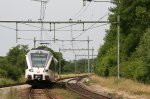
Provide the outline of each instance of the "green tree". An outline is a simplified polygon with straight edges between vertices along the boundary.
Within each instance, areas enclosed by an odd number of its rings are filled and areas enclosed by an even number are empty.
[[[23,73],[25,68],[25,62],[26,64],[25,60],[25,56],[29,50],[27,45],[17,45],[16,47],[12,47],[9,51],[6,57],[7,57],[7,59],[10,64],[19,68],[22,70]]]
[[[139,59],[145,64],[138,66],[136,67],[138,68],[136,68],[134,77],[139,80],[142,81],[146,82],[146,83],[150,82],[150,42],[149,44],[150,40],[150,29],[148,29],[143,35],[141,39],[139,47],[138,47],[136,52],[134,56],[138,58]]]
[[[120,66],[120,70],[121,76],[126,77],[132,79],[138,80],[143,82],[150,83],[150,76],[149,78],[150,73],[149,64],[150,60],[149,55],[149,42],[150,36],[147,34],[150,34],[148,28],[149,28],[150,16],[150,0],[120,0],[120,4],[118,2],[119,0],[112,0],[116,6],[109,9],[112,13],[109,17],[109,21],[112,22],[117,21],[117,17],[119,13],[121,17],[120,22],[120,39]],[[106,31],[106,35],[104,39],[104,43],[105,44],[100,47],[99,52],[94,69],[97,74],[104,76],[112,76],[116,75],[117,67],[117,24],[111,23],[110,25],[110,29]]]

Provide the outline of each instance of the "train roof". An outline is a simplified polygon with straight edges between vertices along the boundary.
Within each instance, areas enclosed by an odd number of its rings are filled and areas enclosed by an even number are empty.
[[[28,52],[29,53],[48,53],[52,54],[50,51],[46,50],[37,49],[33,49]]]

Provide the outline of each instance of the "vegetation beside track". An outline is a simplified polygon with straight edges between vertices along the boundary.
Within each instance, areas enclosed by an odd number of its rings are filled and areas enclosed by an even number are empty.
[[[18,45],[15,47],[11,48],[5,57],[0,57],[0,80],[1,78],[0,83],[1,85],[6,84],[10,84],[17,83],[21,81],[22,83],[22,75],[24,74],[25,66],[25,54],[26,54],[28,50],[28,46],[24,45]]]
[[[120,66],[120,76],[123,77],[133,79],[137,81],[150,84],[150,43],[150,28],[149,24],[150,20],[150,0],[122,0],[118,3],[119,0],[112,0],[115,6],[111,8],[110,9],[111,14],[109,16],[109,21],[112,22],[110,25],[110,29],[106,31],[106,35],[104,39],[104,44],[100,47],[99,52],[94,69],[97,74],[103,76],[107,77],[110,76],[116,76],[117,74],[117,26],[118,25],[113,23],[117,21],[117,16],[120,15]]]
[[[86,75],[86,73],[81,73],[79,74],[61,74],[60,77],[62,78],[73,77]]]
[[[97,86],[95,87],[99,86],[99,89],[103,90],[104,92],[105,93],[109,95],[115,96],[126,97],[124,96],[133,97],[128,99],[149,99],[150,95],[150,85],[143,84],[132,80],[128,79],[121,78],[119,81],[114,77],[106,77],[108,78],[93,75],[91,76],[90,77],[89,81],[84,81],[85,84],[89,86],[90,86],[90,88],[94,89],[94,86]]]
[[[15,81],[15,80],[8,78],[0,78],[0,85],[7,85],[11,84],[22,83],[26,82],[26,78],[25,80],[24,75],[22,75],[19,79]]]

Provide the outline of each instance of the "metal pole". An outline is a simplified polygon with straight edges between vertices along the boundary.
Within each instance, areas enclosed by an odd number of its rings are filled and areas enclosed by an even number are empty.
[[[42,43],[43,41],[43,22],[41,25],[41,37],[40,38]]]
[[[92,64],[93,63],[91,68],[91,72],[93,72],[94,60],[93,56],[94,52],[94,48],[92,48],[92,62],[93,60]]]
[[[89,53],[89,35],[88,38],[88,76],[90,72],[90,66]]]
[[[83,31],[85,31],[85,27],[83,22]]]
[[[117,22],[118,20],[117,29],[117,40],[118,46],[117,50],[118,48],[117,53],[117,61],[118,59],[117,63],[118,67],[117,65],[118,69],[117,78],[120,79],[120,17],[119,8],[120,8],[119,5],[120,4],[120,0],[119,1],[118,5],[119,9],[118,7],[118,11]]]
[[[87,69],[86,66],[87,68],[86,63],[86,56],[85,58],[85,74],[87,71]]]
[[[60,47],[59,49],[59,76],[61,73],[61,58],[60,51]]]
[[[75,56],[75,75],[76,73],[76,54]]]
[[[51,22],[50,25],[50,33],[52,29],[51,28]]]
[[[36,38],[34,36],[34,48],[36,48]]]
[[[18,23],[16,23],[16,43],[18,43]]]
[[[83,0],[83,6],[86,6],[86,0]]]
[[[54,44],[55,42],[55,22],[54,24]]]

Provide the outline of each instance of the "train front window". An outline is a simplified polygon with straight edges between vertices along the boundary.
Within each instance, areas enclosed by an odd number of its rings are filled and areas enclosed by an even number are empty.
[[[32,53],[31,56],[32,66],[35,67],[39,67],[37,68],[44,67],[45,66],[47,58],[47,54],[39,53]]]

